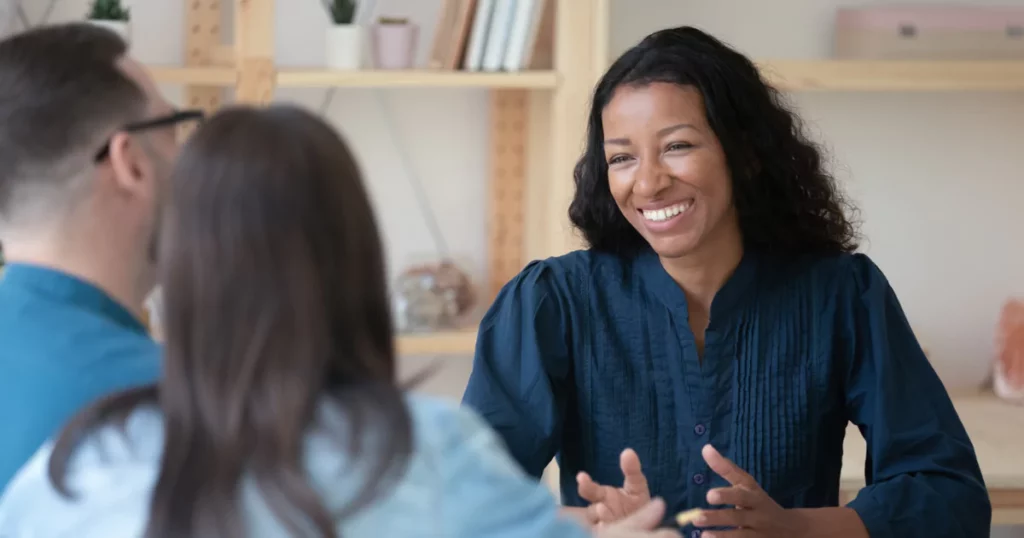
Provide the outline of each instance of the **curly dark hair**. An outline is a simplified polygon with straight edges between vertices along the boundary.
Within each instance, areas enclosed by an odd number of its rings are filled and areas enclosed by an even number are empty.
[[[856,251],[858,232],[850,217],[857,209],[845,199],[834,178],[825,170],[821,151],[802,131],[800,120],[788,108],[779,92],[765,82],[752,61],[714,37],[691,26],[656,31],[619,57],[598,83],[592,100],[585,151],[574,170],[575,193],[569,208],[569,218],[593,250],[625,254],[647,247],[646,241],[625,218],[614,201],[609,188],[603,142],[602,112],[617,88],[661,82],[693,87],[702,95],[708,122],[720,141],[731,173],[733,195],[744,243],[748,248],[779,254],[823,254]]]

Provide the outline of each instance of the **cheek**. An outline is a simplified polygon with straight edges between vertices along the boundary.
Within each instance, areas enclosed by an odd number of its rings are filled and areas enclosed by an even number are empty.
[[[615,170],[609,169],[608,176],[609,188],[612,196],[618,205],[623,206],[626,204],[632,191],[633,183],[632,175],[624,170]]]
[[[716,159],[703,156],[691,155],[691,156],[667,159],[666,163],[672,175],[695,188],[708,203],[715,206],[731,203],[731,184],[727,167]]]

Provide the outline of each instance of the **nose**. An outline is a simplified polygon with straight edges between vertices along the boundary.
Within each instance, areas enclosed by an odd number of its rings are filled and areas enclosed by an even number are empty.
[[[633,187],[633,194],[646,198],[652,198],[671,184],[671,176],[658,158],[647,158],[641,160]]]

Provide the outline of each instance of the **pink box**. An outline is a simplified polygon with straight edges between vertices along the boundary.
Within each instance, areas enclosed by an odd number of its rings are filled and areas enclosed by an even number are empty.
[[[946,5],[916,5],[912,6],[883,6],[859,8],[839,8],[836,19],[835,54],[840,59],[909,60],[999,60],[1024,59],[1024,7],[981,7]]]

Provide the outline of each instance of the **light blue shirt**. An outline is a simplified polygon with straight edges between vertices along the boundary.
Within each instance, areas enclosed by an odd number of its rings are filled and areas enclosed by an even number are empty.
[[[452,403],[421,396],[411,396],[408,401],[413,415],[414,449],[405,475],[372,505],[336,526],[339,534],[347,538],[420,537],[475,538],[585,538],[591,534],[561,514],[550,490],[527,475],[511,458],[500,439],[477,415]],[[117,425],[105,426],[85,440],[70,463],[68,485],[78,501],[65,500],[52,487],[46,473],[51,446],[44,447],[18,475],[0,502],[0,538],[141,538],[146,525],[151,494],[159,469],[163,438],[162,416],[154,408],[140,408],[131,415],[123,430]],[[362,482],[347,466],[344,437],[338,439],[337,428],[322,427],[342,415],[323,408],[318,423],[307,434],[304,459],[307,475],[329,511],[337,509],[353,496]],[[282,538],[290,536],[269,510],[252,481],[243,480],[239,500],[250,538]]]
[[[62,272],[42,267],[22,264],[7,264],[0,279],[0,492],[20,467],[77,412],[96,399],[126,388],[154,382],[160,374],[160,348],[148,335],[144,326],[131,313],[94,285]]]

